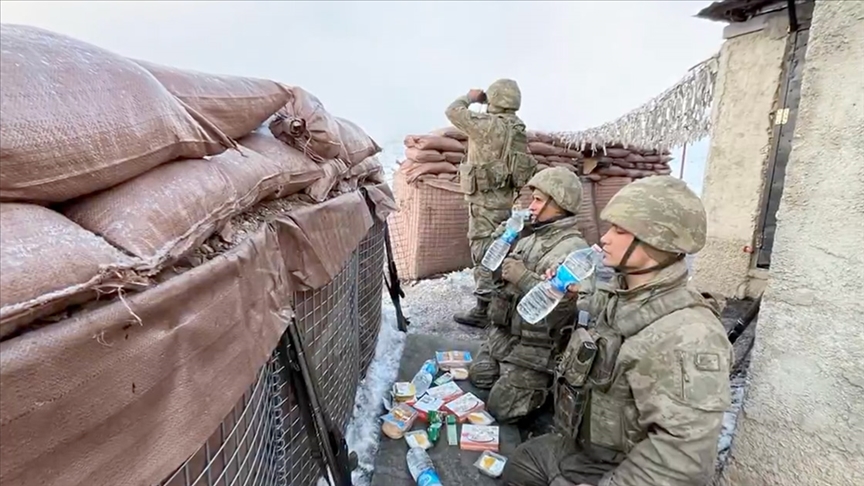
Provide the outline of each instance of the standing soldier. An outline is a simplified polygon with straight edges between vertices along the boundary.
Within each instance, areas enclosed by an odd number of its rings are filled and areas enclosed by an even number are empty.
[[[519,238],[511,253],[502,264],[503,287],[494,290],[489,308],[490,324],[487,329],[487,337],[469,370],[470,379],[478,388],[491,389],[487,404],[488,411],[501,423],[512,423],[539,408],[545,402],[552,380],[556,356],[566,342],[564,331],[573,324],[576,313],[576,299],[565,299],[544,319],[532,325],[525,323],[516,310],[517,305],[523,296],[542,280],[543,271],[564,260],[570,252],[588,247],[577,228],[576,216],[581,202],[582,189],[579,177],[565,168],[551,168],[536,174],[527,185],[533,192],[529,210],[533,221]],[[494,233],[496,237],[504,231],[503,223]]]
[[[501,223],[507,220],[521,188],[533,176],[536,169],[536,162],[528,153],[525,123],[515,114],[521,104],[521,92],[516,82],[509,79],[500,79],[491,84],[487,92],[475,89],[453,102],[446,110],[446,116],[454,126],[469,137],[467,159],[459,167],[460,183],[469,207],[469,225],[468,236],[474,268],[476,306],[467,312],[454,315],[456,323],[477,327],[485,327],[488,321],[487,313],[494,280],[492,273],[481,266],[480,262],[492,241],[491,235]],[[488,103],[487,113],[472,112],[468,107],[473,103]]]
[[[503,475],[505,484],[524,486],[639,486],[643,485],[696,486],[706,484],[712,477],[723,416],[730,403],[729,373],[733,353],[715,309],[695,290],[688,286],[688,271],[683,257],[703,249],[706,237],[706,215],[702,203],[683,181],[667,176],[655,176],[636,181],[620,190],[602,211],[601,218],[613,225],[602,237],[605,264],[615,269],[618,275],[610,291],[580,289],[579,306],[596,318],[594,328],[577,328],[559,362],[555,382],[555,434],[542,435],[519,446],[506,465]]]

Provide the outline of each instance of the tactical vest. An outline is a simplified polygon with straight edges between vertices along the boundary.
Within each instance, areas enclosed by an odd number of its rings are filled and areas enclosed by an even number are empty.
[[[517,311],[518,302],[523,296],[522,292],[514,285],[509,283],[493,291],[488,314],[491,325],[509,329],[511,335],[519,337],[522,345],[553,350],[560,341],[560,334],[564,326],[571,324],[575,317],[574,309],[558,308],[541,321],[533,325],[526,324]],[[515,255],[532,253],[536,245],[541,245],[538,257],[531,262],[525,262],[527,270],[542,274],[545,269],[536,269],[537,265],[545,258],[548,253],[558,245],[570,239],[581,238],[581,234],[575,230],[567,230],[550,237],[538,238],[535,233],[533,241],[525,248],[518,248]],[[543,366],[541,370],[537,363],[519,362],[513,362],[515,364],[540,371],[551,372],[551,366]],[[514,359],[508,359],[511,363]]]
[[[518,196],[518,192],[533,176],[536,171],[536,161],[528,152],[526,127],[518,118],[497,115],[507,127],[507,138],[503,145],[499,160],[470,161],[459,165],[460,188],[465,195],[468,202],[481,204],[489,197],[484,194],[505,192],[514,199]]]
[[[607,452],[601,460],[616,462],[648,436],[638,425],[638,414],[632,394],[625,400],[607,394],[611,386],[620,376],[615,375],[615,367],[621,347],[625,340],[666,316],[683,309],[703,307],[714,312],[701,295],[684,285],[680,285],[651,297],[648,301],[625,303],[618,309],[618,295],[611,294],[593,329],[576,328],[556,367],[555,388],[555,414],[554,421],[557,431],[578,441],[586,451],[591,451],[593,446],[598,446]]]

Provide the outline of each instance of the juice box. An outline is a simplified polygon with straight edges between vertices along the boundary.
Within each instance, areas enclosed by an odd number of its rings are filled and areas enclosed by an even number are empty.
[[[464,450],[477,451],[498,451],[499,445],[499,426],[489,426],[466,424],[462,426],[460,448]]]

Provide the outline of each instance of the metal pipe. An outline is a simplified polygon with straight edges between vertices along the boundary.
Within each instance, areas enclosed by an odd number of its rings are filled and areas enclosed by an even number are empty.
[[[683,146],[681,164],[679,176],[679,179],[683,179],[684,171],[684,170],[686,159],[687,146],[686,141]]]

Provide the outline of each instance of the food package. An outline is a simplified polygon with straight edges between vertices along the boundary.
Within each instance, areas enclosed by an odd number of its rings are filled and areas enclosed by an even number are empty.
[[[441,399],[444,404],[453,401],[461,396],[465,393],[454,381],[441,385],[429,388],[426,395],[436,398]]]
[[[462,426],[460,448],[464,450],[477,451],[498,451],[499,445],[499,426],[489,426],[466,424]]]
[[[428,411],[439,411],[444,404],[444,403],[440,398],[436,398],[426,394],[415,402],[410,402],[412,407],[416,410],[419,418],[424,421],[428,421]]]
[[[448,373],[452,376],[454,381],[461,381],[469,379],[469,371],[465,368],[452,368]]]
[[[477,425],[490,425],[494,423],[494,419],[487,411],[484,410],[476,412],[473,412],[468,415],[467,419],[470,424]]]
[[[403,437],[404,433],[412,427],[419,414],[411,407],[405,404],[399,404],[382,417],[382,432],[392,439],[399,439]]]
[[[441,385],[452,382],[453,381],[453,377],[451,373],[450,372],[446,372],[437,378],[433,381],[433,384],[437,385]]]
[[[474,464],[483,474],[493,478],[498,478],[502,474],[508,458],[487,450],[485,450]]]
[[[416,390],[415,385],[411,382],[398,382],[393,385],[393,392],[394,402],[401,403],[409,402],[415,399]]]
[[[472,393],[465,393],[464,395],[444,405],[444,409],[457,417],[457,419],[460,423],[464,423],[467,419],[468,415],[473,412],[481,411],[485,409],[485,403]]]
[[[470,352],[464,351],[440,351],[436,353],[436,360],[441,370],[450,370],[453,368],[468,368],[472,361],[472,356]]]
[[[426,430],[421,429],[406,433],[404,436],[409,448],[421,448],[426,450],[430,449],[433,445],[428,436]]]

